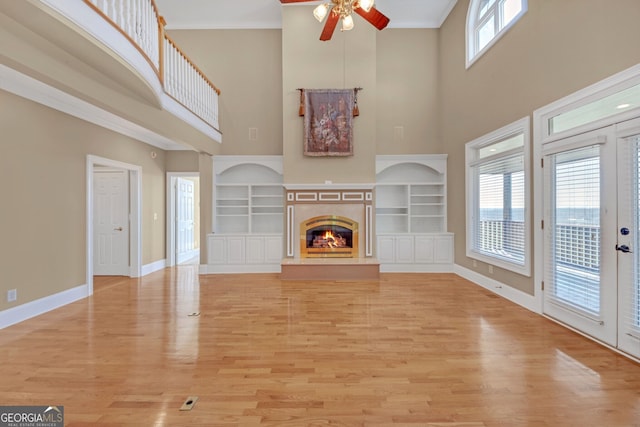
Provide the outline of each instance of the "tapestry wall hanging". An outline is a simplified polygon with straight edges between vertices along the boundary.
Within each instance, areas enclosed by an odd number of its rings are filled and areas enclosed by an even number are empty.
[[[353,115],[357,111],[356,94],[358,89],[302,89],[301,96],[304,100],[304,104],[301,103],[300,115],[304,115],[304,156],[353,156]]]

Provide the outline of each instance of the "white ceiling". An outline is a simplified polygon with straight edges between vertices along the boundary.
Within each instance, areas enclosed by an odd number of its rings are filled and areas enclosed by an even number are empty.
[[[297,7],[298,5],[281,5],[280,0],[155,0],[160,13],[166,20],[168,29],[250,29],[281,28],[281,7]],[[376,0],[376,8],[390,18],[389,28],[438,28],[444,21],[458,0]],[[318,1],[303,4],[317,4],[322,3]]]

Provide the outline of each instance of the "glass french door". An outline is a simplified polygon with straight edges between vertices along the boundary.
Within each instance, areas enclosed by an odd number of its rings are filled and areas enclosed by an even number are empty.
[[[567,325],[636,357],[640,357],[640,118],[550,143],[543,149],[545,173],[544,192],[545,213],[544,218],[544,313]]]
[[[640,357],[640,220],[640,118],[619,125],[617,130],[618,144],[618,217],[617,242],[616,246],[618,258],[618,348],[623,351],[636,357]]]
[[[545,176],[544,199],[545,206],[544,225],[544,313],[609,345],[615,346],[617,339],[617,323],[616,214],[616,152],[615,125],[605,128],[546,144],[543,148]]]

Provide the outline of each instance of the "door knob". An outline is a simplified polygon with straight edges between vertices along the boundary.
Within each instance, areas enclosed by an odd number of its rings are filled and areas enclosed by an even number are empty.
[[[118,228],[114,228],[114,231],[123,231],[123,227],[116,227]]]
[[[629,247],[626,245],[616,245],[616,250],[620,251],[624,253],[629,253],[631,252]]]

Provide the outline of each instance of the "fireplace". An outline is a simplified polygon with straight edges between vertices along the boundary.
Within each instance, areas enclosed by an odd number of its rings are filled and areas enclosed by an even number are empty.
[[[300,243],[301,257],[305,258],[318,257],[358,257],[358,223],[352,219],[340,216],[332,215],[325,215],[307,219],[300,224]]]
[[[368,184],[337,185],[329,183],[324,185],[285,184],[286,194],[286,257],[282,260],[280,277],[284,280],[379,280],[379,262],[373,256],[373,186]]]
[[[353,262],[373,257],[373,206],[372,187],[366,184],[358,185],[341,185],[329,184],[321,185],[285,184],[286,194],[286,257],[292,260],[306,260],[306,263],[338,263]]]

